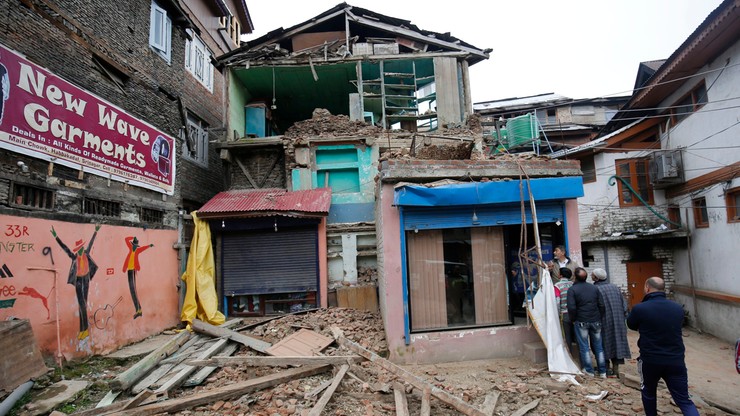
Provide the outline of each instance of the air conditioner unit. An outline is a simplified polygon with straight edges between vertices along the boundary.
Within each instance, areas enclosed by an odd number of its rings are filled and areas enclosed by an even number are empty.
[[[664,151],[658,151],[653,154],[650,161],[650,178],[654,187],[659,188],[679,184],[684,182],[681,150],[668,150]]]

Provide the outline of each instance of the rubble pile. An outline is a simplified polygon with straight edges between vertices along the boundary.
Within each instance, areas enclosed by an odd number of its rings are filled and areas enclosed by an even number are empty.
[[[428,160],[463,160],[470,159],[473,143],[471,142],[459,142],[461,143],[446,145],[434,145],[422,146],[416,150],[416,158]]]
[[[285,132],[285,139],[295,139],[308,137],[343,136],[375,136],[379,134],[383,131],[380,127],[373,126],[362,121],[351,121],[347,115],[333,115],[326,109],[317,108],[313,112],[311,119],[297,122]]]
[[[360,285],[369,284],[376,285],[378,280],[378,273],[376,268],[370,267],[358,267],[358,280],[357,284]]]

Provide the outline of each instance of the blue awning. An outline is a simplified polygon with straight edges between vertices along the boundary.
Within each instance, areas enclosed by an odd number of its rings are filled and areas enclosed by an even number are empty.
[[[419,185],[404,185],[395,189],[394,206],[417,206],[421,207],[446,206],[465,206],[510,203],[519,202],[521,198],[520,180],[510,180],[506,181],[478,182],[442,185],[434,187],[430,187]],[[535,201],[546,201],[574,199],[584,195],[582,176],[546,178],[531,179],[529,182]],[[527,181],[524,181],[524,200],[529,202],[529,194],[527,188]]]

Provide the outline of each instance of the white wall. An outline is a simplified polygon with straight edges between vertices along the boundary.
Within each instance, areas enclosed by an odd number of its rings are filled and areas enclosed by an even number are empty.
[[[703,78],[708,89],[708,103],[697,112],[686,118],[663,136],[663,148],[686,148],[683,158],[686,179],[690,180],[720,168],[740,161],[740,148],[731,148],[740,145],[739,111],[740,97],[740,41],[698,72],[707,74],[694,76],[660,105],[667,106],[672,105]],[[693,263],[694,283],[697,289],[720,292],[738,296],[740,291],[737,275],[740,264],[738,252],[740,237],[740,223],[728,223],[724,190],[740,186],[740,177],[729,182],[712,185],[693,193],[670,199],[669,203],[678,204],[681,208],[682,221],[686,222],[692,235],[691,259]],[[700,299],[697,303],[700,328],[729,341],[734,341],[740,334],[740,305]],[[709,228],[696,228],[690,207],[692,198],[704,196],[708,205]],[[688,253],[686,249],[676,249],[675,254],[677,285],[690,286]],[[696,325],[691,296],[676,296],[684,303],[691,306],[692,324]],[[689,207],[688,218],[685,209]],[[720,70],[727,64],[727,68]]]

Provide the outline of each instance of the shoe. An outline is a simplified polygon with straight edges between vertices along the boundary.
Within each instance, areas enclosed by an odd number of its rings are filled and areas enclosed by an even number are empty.
[[[88,337],[89,336],[89,332],[86,328],[86,330],[80,332],[78,336],[78,340],[82,340]]]
[[[613,370],[609,369],[608,369],[606,374],[607,378],[618,378],[618,374],[616,374]]]
[[[589,377],[593,377],[596,375],[592,372],[587,371],[584,369],[580,370],[583,372],[585,376]]]
[[[133,316],[133,319],[137,319],[137,318],[142,316],[142,310],[140,309],[139,308]]]
[[[607,374],[603,373],[599,373],[598,376],[598,378],[605,379],[607,378]]]

